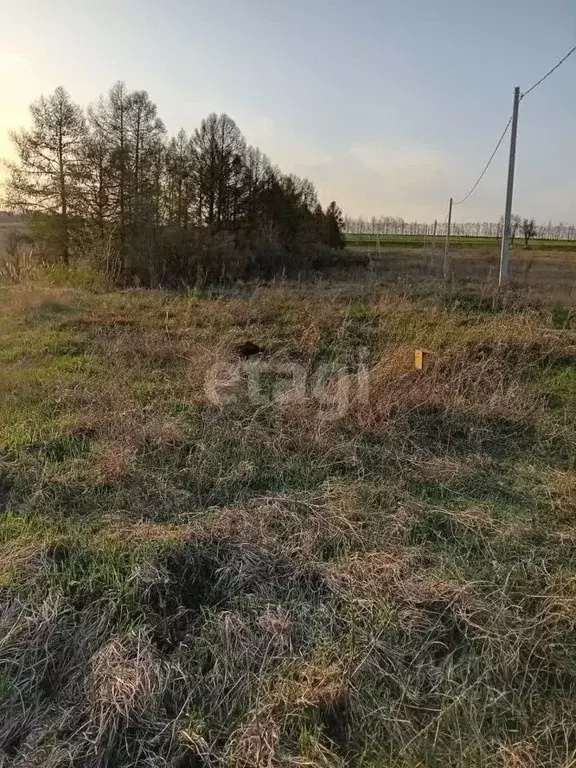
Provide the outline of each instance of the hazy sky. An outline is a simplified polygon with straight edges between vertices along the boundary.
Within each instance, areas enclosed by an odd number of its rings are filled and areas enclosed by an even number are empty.
[[[349,215],[397,215],[424,220],[443,219],[449,196],[463,197],[486,161],[511,112],[514,85],[527,89],[576,42],[576,0],[203,0],[0,0],[0,69],[0,156],[10,152],[7,129],[27,124],[29,102],[61,84],[84,106],[122,78],[131,89],[147,89],[169,130],[192,129],[211,110],[230,113],[246,136],[285,170],[308,176],[316,185],[325,204],[334,197]],[[523,216],[576,222],[576,54],[521,104],[515,210]],[[498,219],[502,212],[508,147],[507,141],[475,196],[456,211],[456,220]]]

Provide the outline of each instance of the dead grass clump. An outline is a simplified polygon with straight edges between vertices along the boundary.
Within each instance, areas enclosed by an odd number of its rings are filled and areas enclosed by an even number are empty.
[[[208,514],[204,519],[197,522],[190,535],[197,537],[231,538],[235,540],[254,543],[266,547],[278,545],[278,538],[274,528],[274,521],[280,513],[281,507],[272,500],[262,499],[256,499],[246,507],[241,506],[217,509]]]
[[[503,768],[537,768],[538,765],[536,745],[532,742],[526,741],[521,741],[501,745],[498,750],[498,759],[499,765]]]
[[[185,438],[185,433],[182,425],[173,419],[153,416],[144,422],[141,433],[143,439],[162,446],[174,446],[181,442]]]
[[[315,324],[311,324],[304,328],[302,328],[297,342],[299,348],[310,353],[317,349],[321,336],[321,332]]]
[[[559,520],[569,522],[576,519],[576,472],[555,470],[551,474],[550,478],[546,484],[546,489],[550,495],[552,506]]]
[[[90,659],[86,683],[89,708],[89,727],[91,738],[99,745],[116,740],[123,729],[155,714],[158,704],[158,699],[164,691],[167,683],[167,672],[165,666],[157,657],[146,633],[142,630],[133,634],[110,637]]]
[[[237,768],[271,768],[279,763],[277,752],[280,726],[279,719],[274,706],[267,705],[263,707],[243,726],[232,735],[227,744],[226,751],[226,763]]]
[[[75,386],[69,389],[63,387],[59,395],[59,402],[61,406],[78,415],[77,422],[72,429],[74,433],[83,433],[90,436],[117,437],[120,433],[129,431],[136,421],[136,411],[135,404],[131,396],[129,380],[120,372],[116,377],[112,375],[106,380],[96,380],[88,385]]]
[[[93,447],[91,468],[95,481],[104,485],[113,486],[117,485],[129,476],[134,466],[137,450],[135,446],[123,441],[100,441]]]
[[[348,696],[347,673],[342,660],[336,661],[321,654],[317,654],[308,661],[298,660],[283,667],[281,673],[270,680],[262,702],[255,712],[230,736],[225,749],[225,754],[231,765],[246,768],[259,768],[284,764],[320,766],[341,765],[343,760],[330,747],[335,748],[325,731],[335,726],[331,721],[345,708]],[[305,721],[311,710],[315,710],[325,719],[323,739],[310,739],[310,735],[301,722],[299,743],[285,744],[283,750],[282,735],[288,723],[301,717]]]
[[[249,542],[283,551],[292,556],[323,559],[336,559],[347,551],[363,549],[374,545],[375,537],[382,532],[380,513],[366,506],[357,487],[334,479],[325,483],[313,494],[301,494],[299,498],[276,495],[255,498],[247,504],[215,509],[188,529],[187,535],[192,538],[204,537],[231,538],[240,541]],[[394,514],[390,513],[390,525],[384,534],[389,538],[391,534]],[[368,486],[366,490],[367,495],[376,492]]]
[[[471,474],[484,470],[489,463],[486,457],[479,456],[427,455],[421,459],[413,459],[412,466],[415,472],[422,480],[442,484],[451,484],[466,477]]]
[[[280,705],[289,710],[294,707],[312,707],[335,706],[340,704],[346,699],[348,688],[346,664],[347,659],[337,659],[320,652],[313,656],[310,660],[294,662],[282,669],[282,673],[272,685],[270,696],[275,700],[276,706]]]
[[[274,608],[268,607],[259,619],[260,626],[270,635],[272,645],[278,652],[291,652],[292,648],[291,637],[292,639],[293,622],[288,612],[281,606],[277,606]]]
[[[406,604],[418,607],[451,606],[462,606],[467,602],[467,597],[471,591],[471,586],[467,583],[461,583],[436,574],[432,571],[426,572],[414,570],[409,577],[397,583],[397,597]]]
[[[58,728],[59,723],[57,719],[51,726],[47,726],[35,736],[40,743],[39,747],[26,748],[23,755],[15,757],[12,765],[16,768],[58,768],[72,764],[74,760],[79,762],[84,759],[83,750],[75,743],[67,743],[51,744],[41,743],[49,740],[49,734]]]
[[[125,365],[136,368],[144,366],[156,368],[166,366],[186,359],[189,345],[185,337],[172,331],[164,331],[153,329],[132,329],[124,330],[121,325],[122,331],[116,334],[114,339],[102,339],[102,351],[115,361],[122,360]]]
[[[189,525],[165,524],[143,521],[130,523],[116,518],[110,518],[106,523],[90,541],[90,546],[96,549],[105,550],[111,546],[122,544],[128,541],[135,545],[149,543],[177,543],[185,541],[193,536],[193,527]]]
[[[128,523],[115,517],[110,518],[92,541],[93,546],[102,547],[109,543],[126,541],[141,542],[149,541],[167,542],[232,541],[252,545],[309,561],[337,561],[353,552],[371,551],[382,540],[388,545],[404,541],[414,521],[415,507],[399,503],[394,487],[387,490],[374,487],[369,483],[361,485],[335,479],[326,482],[313,493],[302,493],[298,496],[272,495],[254,498],[247,503],[209,509],[207,513],[186,524],[155,523],[142,521]]]
[[[559,620],[568,621],[576,630],[576,569],[568,564],[560,568],[554,573],[546,576],[544,587],[540,596],[543,602],[545,611],[552,621],[553,617]]]
[[[353,555],[329,566],[328,571],[336,588],[343,590],[356,598],[378,601],[394,592],[395,585],[411,572],[411,557],[409,552],[385,552],[374,551],[365,553]]]
[[[492,533],[498,530],[498,526],[493,519],[488,509],[479,505],[475,505],[458,510],[452,511],[445,510],[444,513],[452,518],[459,530],[475,534],[479,538],[484,536],[488,533]]]
[[[78,637],[89,649],[98,633],[98,623],[93,622],[91,628],[81,624],[75,626],[71,606],[59,595],[50,595],[42,602],[31,605],[6,592],[0,611],[0,656],[11,661],[9,669],[2,670],[2,705],[3,715],[0,726],[0,754],[5,760],[21,758],[20,765],[27,765],[24,755],[39,749],[41,740],[54,733],[47,726],[58,722],[65,728],[71,725],[69,718],[81,715],[81,692],[78,674]]]
[[[33,569],[39,562],[42,555],[42,541],[37,538],[32,539],[20,538],[0,545],[0,587],[7,586],[13,582],[19,572],[25,569]]]
[[[294,528],[289,538],[295,550],[305,557],[316,557],[327,560],[337,559],[348,551],[364,549],[372,531],[379,528],[379,523],[372,511],[366,509],[360,497],[358,488],[351,484],[333,480],[323,484],[318,493],[307,498],[303,498],[295,504],[288,501],[281,506],[292,508],[297,515]]]
[[[204,516],[189,524],[178,524],[143,522],[128,523],[111,517],[92,540],[92,545],[100,548],[112,543],[120,543],[124,541],[178,543],[202,540],[232,540],[274,549],[284,549],[292,554],[311,553],[317,550],[318,543],[334,530],[329,522],[323,531],[321,523],[323,508],[319,503],[308,516],[311,502],[304,499],[301,503],[279,497],[255,498],[245,506],[224,507],[211,510]],[[350,523],[344,525],[344,530],[350,530]]]

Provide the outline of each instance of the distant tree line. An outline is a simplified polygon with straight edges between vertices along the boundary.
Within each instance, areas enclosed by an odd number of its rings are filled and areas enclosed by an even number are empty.
[[[432,236],[434,232],[434,222],[428,223],[409,221],[396,217],[384,217],[367,219],[344,217],[344,230],[345,234],[398,235]],[[516,214],[512,221],[513,234],[521,229],[524,237],[525,222],[531,225],[529,237],[544,239],[576,240],[576,226],[563,223],[554,224],[550,222],[537,226],[533,219],[522,219]],[[499,222],[476,222],[452,223],[452,233],[457,236],[501,237],[503,224],[501,219]],[[446,223],[438,221],[436,227],[436,233],[441,236],[446,234]]]
[[[89,258],[107,274],[122,282],[138,282],[143,285],[178,284],[197,281],[245,278],[324,266],[336,258],[334,249],[343,249],[343,216],[334,201],[324,211],[311,181],[282,173],[261,151],[248,145],[236,123],[226,114],[210,114],[190,135],[183,130],[169,138],[155,106],[145,91],[130,91],[119,81],[100,102],[83,111],[62,87],[31,105],[31,128],[10,133],[18,159],[8,164],[9,173],[4,202],[11,210],[29,213],[30,235],[46,257],[66,265],[79,258]]]

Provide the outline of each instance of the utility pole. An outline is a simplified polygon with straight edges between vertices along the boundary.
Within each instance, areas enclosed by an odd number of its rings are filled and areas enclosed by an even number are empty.
[[[511,223],[513,197],[515,162],[517,138],[518,115],[520,96],[520,88],[516,87],[514,91],[514,100],[511,133],[507,188],[506,201],[502,236],[499,281],[500,286],[504,284],[508,280]]]
[[[447,228],[445,242],[444,258],[443,267],[443,274],[445,283],[448,279],[450,271],[449,256],[449,242],[451,230],[452,209],[453,205],[453,198],[450,198],[449,205]]]
[[[433,268],[434,258],[435,260],[436,247],[437,227],[438,225],[437,220],[434,220],[432,238],[431,244],[431,248],[426,256],[426,264],[428,268]]]

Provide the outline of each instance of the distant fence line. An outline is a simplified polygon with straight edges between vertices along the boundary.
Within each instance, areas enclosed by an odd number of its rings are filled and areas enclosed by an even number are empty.
[[[432,236],[434,232],[434,223],[410,222],[401,219],[388,217],[367,219],[344,217],[344,230],[347,235],[411,235],[425,237]],[[452,223],[451,232],[453,236],[486,237],[500,237],[502,233],[502,222],[466,222],[464,223]],[[568,240],[576,240],[576,225],[550,222],[537,226],[535,237],[539,239]],[[447,223],[437,222],[436,235],[441,236],[446,235]],[[515,233],[517,237],[521,237],[521,227]]]

